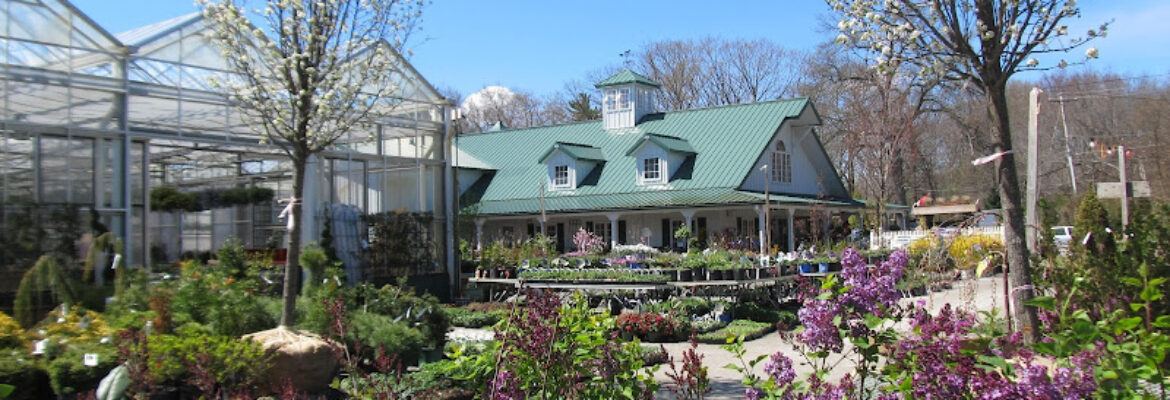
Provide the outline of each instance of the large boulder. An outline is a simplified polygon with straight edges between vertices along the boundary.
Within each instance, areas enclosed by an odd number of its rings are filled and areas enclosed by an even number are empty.
[[[338,355],[343,349],[339,344],[311,333],[281,326],[274,329],[248,334],[244,338],[258,342],[270,356],[270,365],[264,381],[269,387],[280,387],[290,382],[298,391],[315,393],[327,389],[336,374],[338,366]]]

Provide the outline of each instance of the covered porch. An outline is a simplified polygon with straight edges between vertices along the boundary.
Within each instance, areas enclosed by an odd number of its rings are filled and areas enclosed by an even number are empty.
[[[770,254],[795,251],[803,244],[806,248],[815,243],[828,243],[849,233],[847,222],[849,216],[860,213],[864,206],[845,202],[806,200],[795,202],[781,198],[772,200],[769,208],[761,202],[757,204],[721,204],[698,207],[667,207],[648,209],[620,209],[574,212],[546,212],[543,217],[539,214],[476,216],[473,243],[478,250],[497,240],[512,245],[542,234],[553,238],[558,253],[576,251],[572,237],[580,229],[599,235],[610,246],[642,244],[664,251],[687,252],[687,240],[673,236],[683,226],[689,227],[699,249],[715,247]]]

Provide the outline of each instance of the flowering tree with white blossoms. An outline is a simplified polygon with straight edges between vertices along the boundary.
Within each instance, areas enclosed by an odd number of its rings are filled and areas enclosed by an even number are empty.
[[[989,116],[992,120],[991,150],[997,153],[1010,152],[995,162],[999,192],[1004,212],[1007,256],[1015,303],[1014,319],[1030,341],[1036,338],[1037,321],[1034,308],[1021,306],[1033,296],[1030,281],[1030,266],[1024,239],[1025,230],[1018,177],[1011,153],[1012,148],[1006,91],[1008,81],[1016,72],[1066,67],[1067,61],[1045,67],[1033,56],[1049,53],[1067,53],[1106,33],[1107,23],[1078,37],[1070,36],[1065,20],[1081,16],[1074,0],[825,0],[840,17],[838,42],[867,50],[874,55],[873,61],[876,68],[905,63],[917,65],[919,73],[933,75],[975,89],[984,95]],[[1095,47],[1085,51],[1086,60],[1099,56]]]
[[[310,156],[327,149],[350,130],[390,112],[399,101],[394,95],[398,88],[396,71],[402,68],[401,59],[396,53],[421,16],[422,0],[266,0],[261,9],[253,10],[234,0],[199,0],[215,41],[235,74],[214,82],[245,117],[248,124],[268,142],[280,148],[292,161],[294,169],[293,198],[289,200],[289,246],[283,290],[283,303],[280,326],[293,327],[297,281],[300,275],[299,258],[303,192],[306,169]]]

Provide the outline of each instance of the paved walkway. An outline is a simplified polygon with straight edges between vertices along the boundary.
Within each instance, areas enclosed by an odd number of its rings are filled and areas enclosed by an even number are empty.
[[[928,309],[936,311],[949,303],[956,307],[969,310],[989,310],[994,308],[1003,309],[1003,296],[1002,275],[975,280],[956,281],[953,288],[919,297],[903,299],[904,302],[924,302]],[[713,390],[708,399],[738,399],[743,397],[744,387],[741,383],[742,374],[723,367],[731,363],[738,363],[733,356],[716,345],[699,343],[698,350],[703,356],[703,363],[707,367]],[[750,360],[764,354],[772,354],[780,350],[795,362],[798,378],[811,370],[804,358],[779,334],[773,333],[759,339],[745,343],[746,349],[745,359]],[[655,375],[656,379],[665,386],[657,398],[670,399],[674,397],[664,388],[670,381],[666,374],[670,366],[663,364]],[[690,347],[689,342],[661,344],[674,359],[681,360],[683,352]],[[852,368],[848,361],[842,361],[836,367],[828,379],[835,380]],[[754,372],[758,376],[763,376],[764,361],[757,365]]]

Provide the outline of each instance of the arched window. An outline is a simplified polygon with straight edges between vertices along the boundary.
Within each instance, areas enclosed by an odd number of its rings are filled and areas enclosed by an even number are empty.
[[[772,181],[780,183],[791,183],[791,155],[787,152],[785,142],[779,139],[775,144],[775,148],[772,153],[771,166],[771,177]]]

